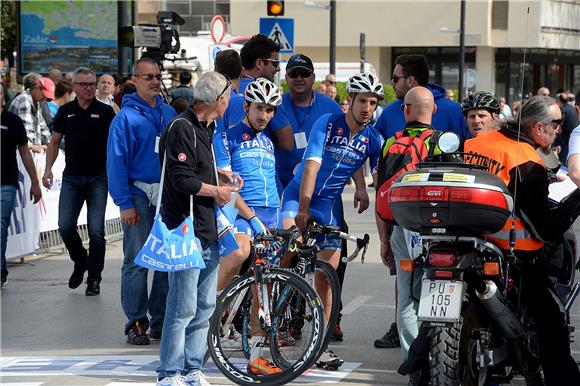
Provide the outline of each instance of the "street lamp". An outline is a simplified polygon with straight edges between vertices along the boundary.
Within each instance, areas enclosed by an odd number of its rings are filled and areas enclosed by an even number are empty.
[[[329,59],[330,73],[335,74],[336,72],[336,0],[330,0],[328,5],[322,5],[318,4],[313,1],[304,1],[304,6],[306,7],[329,10],[330,12],[330,29],[329,36],[330,34],[329,51]]]

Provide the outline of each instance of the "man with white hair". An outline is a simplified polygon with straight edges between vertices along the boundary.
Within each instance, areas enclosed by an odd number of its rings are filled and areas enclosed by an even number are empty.
[[[207,385],[201,371],[207,346],[206,341],[210,318],[215,308],[219,258],[216,218],[214,204],[225,205],[238,188],[227,185],[219,187],[215,171],[212,143],[216,119],[221,119],[229,103],[231,82],[218,72],[207,72],[200,77],[194,88],[195,103],[173,120],[160,138],[160,154],[162,158],[166,157],[161,214],[169,229],[176,228],[193,211],[195,235],[200,239],[206,269],[191,269],[168,273],[169,289],[160,350],[160,364],[158,370],[158,386]]]

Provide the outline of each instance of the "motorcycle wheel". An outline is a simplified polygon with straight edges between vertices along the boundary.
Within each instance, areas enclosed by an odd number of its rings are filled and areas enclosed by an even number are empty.
[[[479,386],[479,369],[476,357],[476,341],[472,335],[472,331],[486,328],[484,315],[478,312],[475,306],[468,302],[463,305],[461,319],[448,328],[434,327],[432,335],[430,353],[430,385],[453,386]]]

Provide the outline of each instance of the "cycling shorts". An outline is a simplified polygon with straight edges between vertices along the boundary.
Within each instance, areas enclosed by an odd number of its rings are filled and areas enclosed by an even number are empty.
[[[342,226],[342,204],[340,196],[334,200],[316,196],[312,197],[310,210],[312,218],[318,223],[322,225],[329,225]],[[299,195],[300,187],[295,181],[291,181],[283,192],[282,199],[282,219],[294,219],[298,213],[299,203]],[[342,245],[342,241],[338,236],[332,235],[318,235],[316,241],[321,250],[341,250]]]

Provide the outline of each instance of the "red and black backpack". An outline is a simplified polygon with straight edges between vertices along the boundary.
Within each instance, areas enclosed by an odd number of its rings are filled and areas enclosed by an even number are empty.
[[[398,177],[405,172],[417,169],[417,163],[421,162],[428,155],[436,154],[437,140],[442,133],[432,129],[424,128],[419,135],[415,136],[410,135],[407,129],[398,132],[392,137],[385,141],[381,153],[381,157],[378,164],[376,198],[376,211],[380,218],[387,222],[395,224],[396,222],[389,207],[387,194],[389,189]]]

